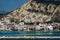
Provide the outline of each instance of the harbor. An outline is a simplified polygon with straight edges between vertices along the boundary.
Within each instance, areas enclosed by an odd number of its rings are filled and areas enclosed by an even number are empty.
[[[51,32],[54,31],[52,32],[60,31],[60,23],[54,22],[56,23],[38,23],[40,22],[32,23],[26,23],[22,22],[18,24],[14,22],[8,22],[2,21],[4,22],[0,21],[0,31],[44,31],[42,32],[46,31],[47,33],[47,31]]]

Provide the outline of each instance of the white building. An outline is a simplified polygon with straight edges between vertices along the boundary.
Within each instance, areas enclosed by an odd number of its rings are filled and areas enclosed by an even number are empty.
[[[38,31],[42,29],[42,26],[41,28],[38,24],[35,28],[36,31]]]
[[[47,26],[50,31],[53,31],[53,26],[49,24],[48,26]]]
[[[15,29],[19,29],[17,30],[19,31],[23,29],[21,26],[17,25],[15,25]]]

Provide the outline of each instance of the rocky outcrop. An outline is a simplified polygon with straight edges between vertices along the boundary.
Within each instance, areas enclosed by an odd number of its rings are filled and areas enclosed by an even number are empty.
[[[20,22],[24,21],[22,22],[33,22],[31,23],[36,22],[43,22],[41,23],[52,21],[56,21],[54,20],[60,21],[60,17],[59,19],[60,15],[60,5],[59,4],[57,5],[58,4],[48,3],[49,4],[40,2],[40,0],[29,0],[29,2],[28,2],[22,6],[22,7],[15,10],[16,11],[11,12],[5,17],[4,18],[4,19],[12,21],[11,20],[17,21]]]

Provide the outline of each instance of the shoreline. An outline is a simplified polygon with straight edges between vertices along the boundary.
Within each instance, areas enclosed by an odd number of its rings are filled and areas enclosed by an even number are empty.
[[[15,36],[13,37],[14,36],[7,37],[9,36],[4,37],[6,36],[1,37],[0,35],[0,39],[5,38],[28,38],[26,39],[31,38],[60,38],[60,36]]]

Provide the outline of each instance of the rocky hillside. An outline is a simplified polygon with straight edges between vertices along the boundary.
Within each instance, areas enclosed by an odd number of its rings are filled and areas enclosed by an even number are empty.
[[[55,21],[60,22],[60,5],[58,4],[59,5],[52,3],[44,3],[39,0],[28,0],[30,1],[25,4],[20,8],[16,9],[16,10],[11,12],[5,17],[2,19],[6,20],[18,22],[33,22],[31,23],[36,22],[42,22],[42,23],[51,21]]]

